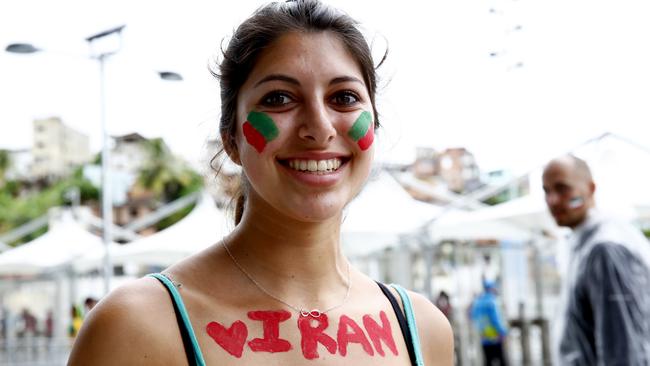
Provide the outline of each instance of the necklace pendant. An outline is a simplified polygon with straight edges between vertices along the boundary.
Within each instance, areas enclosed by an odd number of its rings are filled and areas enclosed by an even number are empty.
[[[303,317],[308,317],[319,318],[322,314],[322,312],[321,311],[317,309],[307,310],[301,309],[300,311],[300,315]]]

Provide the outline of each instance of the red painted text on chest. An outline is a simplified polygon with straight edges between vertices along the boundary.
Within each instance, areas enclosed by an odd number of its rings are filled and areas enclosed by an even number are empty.
[[[391,325],[385,313],[381,311],[379,315],[379,323],[369,315],[363,315],[363,327],[346,315],[340,315],[337,332],[330,330],[328,335],[329,320],[326,314],[322,314],[318,317],[308,316],[298,316],[297,325],[301,338],[300,347],[303,356],[307,359],[315,359],[319,357],[319,344],[323,346],[327,352],[345,357],[353,347],[357,347],[370,356],[377,354],[383,358],[386,354],[384,347],[388,348],[393,355],[398,355],[398,351],[392,335]],[[228,327],[214,321],[207,324],[206,329],[209,336],[224,350],[234,357],[241,358],[247,345],[251,352],[265,352],[270,353],[287,352],[293,349],[292,344],[280,335],[280,323],[288,320],[293,316],[287,311],[250,311],[247,315],[250,320],[262,322],[262,337],[249,337],[247,324],[238,319]]]

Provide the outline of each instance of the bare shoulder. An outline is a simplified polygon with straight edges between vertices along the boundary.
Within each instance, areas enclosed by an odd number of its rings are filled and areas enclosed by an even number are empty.
[[[69,361],[69,365],[86,365],[163,364],[168,364],[175,357],[170,355],[183,347],[170,298],[167,292],[158,281],[152,278],[143,278],[131,282],[111,292],[106,298],[102,299],[88,315],[74,344]]]
[[[448,320],[438,308],[425,297],[417,293],[409,291],[409,295],[413,306],[418,326],[418,331],[421,341],[422,350],[426,365],[453,365],[454,345],[452,328]]]

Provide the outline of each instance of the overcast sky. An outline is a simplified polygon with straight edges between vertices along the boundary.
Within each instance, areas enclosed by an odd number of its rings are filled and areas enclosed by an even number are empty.
[[[523,0],[355,1],[331,0],[363,23],[377,56],[389,47],[388,62],[379,70],[382,80],[378,104],[384,126],[378,146],[380,159],[404,161],[412,159],[416,146],[429,146],[439,149],[464,146],[474,153],[482,169],[505,168],[523,172],[604,132],[613,132],[650,147],[650,2],[626,0]],[[107,117],[111,135],[138,132],[148,137],[163,137],[176,152],[197,163],[207,138],[215,135],[218,123],[219,99],[217,85],[206,69],[224,37],[231,35],[233,28],[263,2],[250,0],[228,1],[171,1],[23,0],[0,2],[0,46],[27,41],[47,51],[31,55],[0,54],[0,148],[26,148],[32,145],[32,119],[59,115],[65,123],[89,135],[94,149],[100,149],[99,71],[97,63],[89,59],[85,37],[125,23],[122,50],[107,63]],[[160,81],[155,70],[173,70],[184,75],[184,82]]]

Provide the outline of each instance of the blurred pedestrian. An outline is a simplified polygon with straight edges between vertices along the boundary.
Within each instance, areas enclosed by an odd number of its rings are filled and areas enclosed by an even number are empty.
[[[471,319],[474,325],[478,330],[480,334],[485,363],[486,366],[502,366],[507,365],[504,347],[505,339],[507,333],[496,298],[497,292],[495,281],[487,280],[483,281],[484,292],[477,297],[473,302],[471,306]]]
[[[82,314],[80,310],[74,303],[71,307],[71,312],[70,314],[71,318],[71,322],[69,326],[68,332],[70,337],[74,339],[77,335],[81,327],[83,322],[83,318]]]
[[[8,311],[4,306],[0,305],[0,339],[5,340],[7,339],[8,335],[9,311],[8,313]]]
[[[435,301],[435,304],[447,318],[451,321],[451,319],[453,312],[449,296],[444,290],[441,290],[438,296]]]
[[[98,302],[99,301],[95,298],[90,296],[91,297],[87,297],[84,302],[84,307],[85,313],[84,311],[84,316],[87,316],[89,312],[93,309]]]
[[[24,307],[21,312],[20,318],[22,323],[19,329],[18,333],[18,337],[22,337],[35,336],[37,331],[37,321],[36,317],[32,314],[30,310]]]
[[[559,318],[554,327],[557,343],[555,349],[556,364],[561,365],[650,365],[650,244],[640,231],[627,222],[605,214],[595,208],[594,195],[596,188],[590,169],[584,161],[572,155],[567,155],[550,161],[543,171],[543,186],[547,205],[558,226],[570,227],[573,232],[570,241],[571,249],[568,273],[563,285]]]
[[[53,314],[52,310],[48,310],[45,321],[44,336],[49,339],[53,337],[53,329],[54,327]]]

